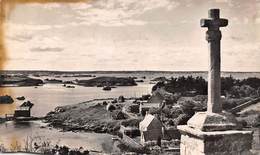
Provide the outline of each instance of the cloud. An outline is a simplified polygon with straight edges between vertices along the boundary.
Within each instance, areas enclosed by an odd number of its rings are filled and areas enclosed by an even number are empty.
[[[16,57],[10,58],[12,57],[8,57],[7,60],[10,61],[37,61],[40,59],[30,58]]]
[[[7,39],[9,55],[14,58],[21,57],[26,59],[35,58],[39,60],[31,62],[10,60],[10,66],[19,68],[28,67],[43,69],[57,69],[70,70],[74,69],[97,70],[102,69],[106,70],[129,69],[186,70],[207,70],[207,45],[205,39],[205,29],[199,28],[199,19],[207,16],[207,11],[214,2],[210,2],[206,0],[162,0],[96,0],[88,3],[66,4],[53,5],[55,4],[38,5],[22,7],[23,5],[17,6],[8,23]],[[254,71],[259,62],[254,62],[260,59],[259,51],[260,45],[256,43],[259,42],[260,34],[257,30],[257,25],[253,26],[245,23],[241,24],[241,18],[237,15],[245,16],[242,14],[237,14],[237,9],[227,10],[235,6],[225,5],[221,15],[230,20],[230,25],[226,28],[221,29],[223,33],[222,50],[223,48],[223,69],[234,70],[240,70],[240,66],[244,65],[244,70],[251,70],[250,65]],[[260,17],[256,22],[260,22]],[[185,4],[192,3],[192,5]]]
[[[53,28],[57,27],[53,25],[46,25],[48,24],[44,25],[28,24],[20,24],[18,23],[9,22],[5,23],[6,27],[8,27],[8,28],[13,30],[11,31],[18,31],[16,32],[23,31],[35,31],[48,30],[52,28]]]
[[[79,20],[79,23],[90,24],[95,24],[103,26],[113,26],[136,25],[142,25],[146,24],[146,21],[134,18],[148,11],[153,9],[162,8],[171,9],[179,5],[176,1],[166,0],[141,0],[143,1],[137,0],[109,0],[105,1],[99,0],[91,3],[86,4],[76,5],[71,4],[71,9],[75,11],[76,12],[78,16],[75,18]]]
[[[32,39],[32,36],[21,35],[18,35],[14,36],[7,36],[7,40],[8,39],[20,42],[24,42],[28,41]]]
[[[58,47],[34,47],[36,48],[31,48],[30,51],[33,52],[61,52],[65,49]]]
[[[38,35],[33,38],[29,43],[28,41],[29,50],[32,52],[60,52],[64,51],[65,47],[65,43],[59,37],[55,36],[51,36],[47,35],[45,37],[43,33],[42,35]]]
[[[18,29],[39,30],[46,30],[54,28],[62,28],[66,26],[89,25],[113,26],[136,25],[142,25],[146,24],[146,21],[141,19],[137,19],[138,16],[148,11],[155,9],[162,8],[168,10],[175,8],[179,3],[175,1],[169,0],[108,0],[97,0],[86,3],[76,3],[60,4],[56,3],[46,4],[29,4],[18,6],[14,13],[11,14],[11,18],[16,19],[16,22],[8,19],[8,25]],[[32,12],[36,11],[37,9],[37,14],[33,14]]]

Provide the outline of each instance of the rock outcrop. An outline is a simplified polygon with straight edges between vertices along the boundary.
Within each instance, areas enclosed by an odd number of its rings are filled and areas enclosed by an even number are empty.
[[[8,95],[4,95],[6,96],[0,96],[0,104],[12,104],[14,101],[12,97]]]

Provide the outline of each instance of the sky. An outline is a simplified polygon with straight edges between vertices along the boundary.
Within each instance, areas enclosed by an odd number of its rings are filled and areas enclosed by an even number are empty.
[[[174,71],[206,71],[208,68],[208,49],[205,37],[206,28],[201,28],[199,22],[201,18],[207,18],[207,13],[209,8],[221,8],[221,17],[229,19],[229,26],[221,28],[222,34],[221,56],[222,60],[221,66],[223,71],[260,71],[260,2],[256,0],[144,0],[93,0],[86,3],[62,3],[40,4],[35,3],[27,4],[17,4],[5,22],[6,31],[5,34],[5,41],[8,52],[8,62],[4,69],[19,70],[55,70],[78,71],[109,70],[151,70]]]

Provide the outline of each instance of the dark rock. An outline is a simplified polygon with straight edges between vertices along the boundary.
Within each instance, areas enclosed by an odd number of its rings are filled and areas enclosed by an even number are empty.
[[[118,102],[121,103],[125,102],[125,100],[124,95],[123,97],[122,95],[118,97]]]
[[[7,95],[3,96],[0,96],[0,104],[10,104],[14,102],[14,101],[11,96]]]
[[[25,97],[23,96],[15,98],[18,100],[25,100]]]
[[[48,79],[48,78],[44,80],[46,83],[62,83],[63,81],[62,80],[54,79]]]
[[[106,108],[109,112],[110,111],[116,110],[116,106],[112,104],[108,104]]]
[[[68,86],[65,87],[67,88],[75,88],[75,86],[68,85]]]
[[[108,91],[112,90],[111,89],[111,87],[109,86],[105,86],[104,85],[103,90]]]
[[[106,105],[109,104],[105,101],[104,100],[102,104],[104,105]]]

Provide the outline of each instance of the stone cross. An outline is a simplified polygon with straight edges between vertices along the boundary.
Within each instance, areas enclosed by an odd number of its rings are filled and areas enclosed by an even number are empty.
[[[222,104],[220,100],[221,92],[221,80],[220,73],[221,75],[220,66],[220,58],[221,60],[220,51],[220,42],[222,35],[221,36],[221,31],[219,29],[220,27],[224,27],[228,25],[228,20],[226,19],[219,18],[219,9],[210,9],[208,13],[209,15],[209,19],[201,19],[200,23],[201,27],[206,27],[209,29],[206,33],[206,40],[208,41],[209,45],[209,56],[210,56],[209,60],[208,81],[208,98],[207,111],[211,113],[221,113],[222,111]]]

